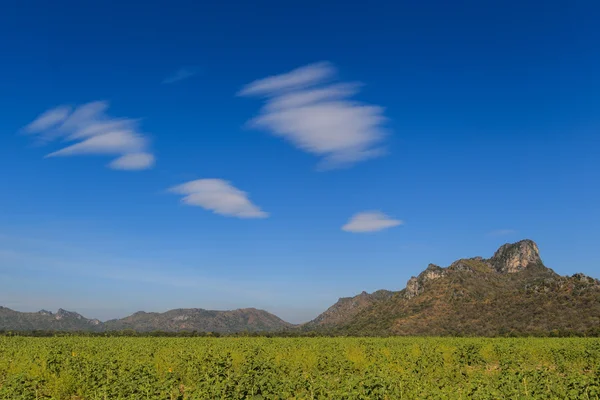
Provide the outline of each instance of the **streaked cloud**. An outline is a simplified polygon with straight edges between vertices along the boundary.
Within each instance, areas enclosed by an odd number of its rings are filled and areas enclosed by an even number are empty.
[[[307,87],[317,84],[333,77],[336,73],[334,66],[328,62],[320,62],[295,69],[290,72],[257,80],[245,86],[238,94],[243,96],[264,95],[270,95],[285,90],[305,89]]]
[[[341,229],[347,232],[358,233],[363,233],[379,231],[401,225],[405,222],[401,220],[394,219],[379,211],[365,211],[353,215],[348,222]]]
[[[162,84],[169,84],[181,81],[192,77],[197,74],[197,70],[198,69],[194,68],[184,67],[186,68],[181,68],[173,73],[163,80]]]
[[[74,143],[51,153],[45,157],[56,157],[93,154],[119,156],[107,166],[111,168],[123,170],[142,170],[152,167],[155,161],[154,157],[149,151],[149,141],[146,135],[141,132],[138,126],[138,120],[127,118],[117,118],[111,117],[106,114],[109,104],[104,101],[96,101],[73,108],[65,105],[46,111],[23,129],[25,133],[37,136],[43,142],[48,142],[58,139]]]
[[[318,167],[325,169],[342,167],[385,154],[383,143],[386,135],[384,110],[381,106],[368,105],[349,99],[360,90],[360,83],[331,83],[337,73],[332,63],[321,62],[299,68],[283,74],[272,76],[252,82],[241,89],[238,96],[258,96],[264,98],[265,103],[257,116],[248,122],[248,126],[257,129],[266,130],[274,135],[283,137],[302,150],[323,157]]]
[[[27,133],[36,133],[48,130],[64,122],[67,118],[71,112],[72,108],[69,106],[60,106],[45,112],[39,116],[32,122],[23,129]]]
[[[514,234],[518,233],[517,232],[517,231],[513,229],[497,229],[499,230],[494,230],[487,233],[488,236],[496,236],[494,237],[501,236],[506,236]]]
[[[226,181],[219,179],[199,179],[182,184],[169,189],[170,192],[180,194],[184,196],[182,202],[187,205],[194,206],[198,206],[211,211],[217,214],[241,218],[266,218],[269,214],[263,211],[249,200],[247,193],[236,188]]]

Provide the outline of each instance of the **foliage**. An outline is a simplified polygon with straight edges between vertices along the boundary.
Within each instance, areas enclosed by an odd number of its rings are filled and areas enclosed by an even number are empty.
[[[580,338],[511,339],[457,338],[174,338],[130,337],[0,337],[0,399],[50,399],[61,400],[106,399],[321,399],[496,399],[500,398],[571,399],[600,399],[600,339]]]

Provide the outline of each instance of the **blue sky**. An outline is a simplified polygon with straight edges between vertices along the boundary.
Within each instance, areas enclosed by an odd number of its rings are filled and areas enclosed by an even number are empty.
[[[220,2],[74,2],[12,2],[5,5],[0,16],[0,169],[0,304],[22,311],[64,308],[102,319],[124,316],[137,310],[158,311],[182,307],[222,309],[260,307],[295,323],[311,319],[341,297],[383,288],[397,290],[431,261],[444,266],[461,257],[490,256],[501,244],[529,237],[538,243],[545,263],[563,275],[582,272],[598,277],[600,209],[600,51],[600,5],[591,1],[559,2],[402,2]]]

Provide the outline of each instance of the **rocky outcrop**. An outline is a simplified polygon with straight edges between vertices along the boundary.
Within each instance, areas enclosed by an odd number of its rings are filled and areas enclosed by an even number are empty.
[[[538,246],[531,240],[523,240],[513,244],[506,244],[500,247],[489,261],[499,273],[516,273],[526,268],[531,265],[543,265],[540,256]]]
[[[433,264],[431,264],[420,274],[416,277],[413,276],[407,283],[404,294],[404,298],[411,299],[419,295],[424,292],[428,282],[435,280],[455,272],[481,272],[483,273],[494,272],[505,274],[510,274],[518,272],[532,266],[543,266],[539,253],[538,247],[532,240],[523,240],[516,243],[503,245],[496,252],[493,257],[489,259],[485,259],[480,256],[466,259],[461,259],[454,262],[447,268],[443,268]]]
[[[445,276],[446,270],[434,264],[429,264],[427,268],[416,277],[412,276],[407,283],[405,291],[405,296],[408,300],[415,297],[423,292],[427,283]]]
[[[68,311],[61,308],[60,308],[54,317],[57,320],[66,319],[70,319],[81,320],[85,319],[83,316],[75,312]]]
[[[488,260],[486,260],[481,257],[473,257],[475,258],[463,259],[457,260],[448,267],[448,270],[453,271],[462,271],[466,272],[483,271],[492,271],[492,267]]]

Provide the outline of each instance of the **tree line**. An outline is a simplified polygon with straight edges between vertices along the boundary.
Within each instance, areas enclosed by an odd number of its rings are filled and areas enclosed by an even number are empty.
[[[196,331],[136,331],[131,329],[106,331],[102,332],[78,331],[36,330],[17,331],[0,329],[0,336],[33,337],[175,337],[182,337],[186,338],[195,337],[265,337],[269,338],[282,337],[389,337],[395,335],[370,335],[363,332],[346,332],[342,333],[331,330],[306,331],[296,330],[273,332],[235,332],[231,333]],[[514,331],[506,331],[491,337],[600,337],[600,325],[584,332],[566,329],[556,329],[549,331],[542,331],[534,333],[529,332],[525,333]],[[468,335],[460,332],[443,336],[450,337],[475,337],[478,335]]]

